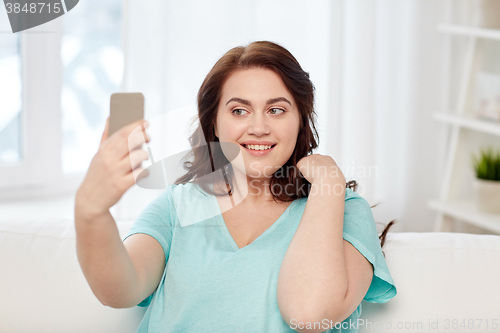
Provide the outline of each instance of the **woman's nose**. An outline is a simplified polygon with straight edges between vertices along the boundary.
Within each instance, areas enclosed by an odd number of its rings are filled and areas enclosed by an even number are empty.
[[[248,132],[249,134],[253,134],[259,136],[270,134],[270,127],[265,116],[261,114],[257,114],[253,116],[255,117],[251,117],[250,122],[248,128]]]

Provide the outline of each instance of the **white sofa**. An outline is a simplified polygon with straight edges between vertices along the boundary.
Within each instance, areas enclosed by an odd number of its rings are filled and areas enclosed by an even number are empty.
[[[361,332],[500,332],[500,236],[451,233],[389,233],[383,250],[399,294],[386,304],[362,303],[363,307],[359,328]],[[145,308],[115,309],[104,306],[95,298],[82,273],[76,256],[74,224],[72,220],[8,220],[0,221],[0,333],[28,333],[87,333],[134,332],[145,312]],[[123,237],[133,222],[118,222],[120,233]]]

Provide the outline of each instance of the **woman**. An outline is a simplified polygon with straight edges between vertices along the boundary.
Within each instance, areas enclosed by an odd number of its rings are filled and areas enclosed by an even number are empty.
[[[386,302],[396,295],[396,288],[385,263],[369,204],[346,185],[345,178],[331,157],[310,153],[318,146],[313,105],[313,85],[294,57],[284,47],[268,42],[256,42],[229,51],[214,65],[198,92],[199,126],[191,137],[192,159],[184,163],[188,172],[151,203],[140,215],[122,244],[109,209],[134,182],[133,174],[141,173],[140,162],[148,157],[139,147],[128,154],[126,138],[141,122],[131,124],[109,138],[105,130],[100,147],[77,194],[75,209],[78,257],[84,273],[94,293],[103,304],[117,308],[149,306],[138,332],[356,332],[362,299],[372,302]],[[133,146],[140,147],[141,142],[137,140]]]

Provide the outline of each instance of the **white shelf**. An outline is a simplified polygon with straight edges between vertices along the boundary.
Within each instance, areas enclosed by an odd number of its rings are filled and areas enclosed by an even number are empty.
[[[447,24],[438,24],[438,30],[442,32],[447,33],[465,36],[471,37],[475,37],[494,40],[500,40],[500,29],[490,29],[467,26]]]
[[[496,49],[482,47],[483,40],[500,41],[500,28],[486,28],[478,26],[442,23],[437,25],[436,30],[446,35],[443,41],[445,47],[446,65],[444,87],[444,106],[440,111],[433,114],[434,119],[445,124],[452,126],[445,154],[446,158],[439,199],[428,202],[429,208],[437,212],[435,231],[450,231],[454,230],[453,221],[457,220],[466,223],[500,234],[500,214],[488,214],[477,210],[474,200],[464,198],[455,200],[454,198],[460,197],[460,190],[469,177],[464,177],[466,172],[470,172],[470,166],[466,166],[466,156],[477,149],[482,136],[471,135],[464,129],[494,136],[483,139],[493,142],[500,141],[500,121],[476,117],[468,108],[473,103],[472,88],[474,83],[472,79],[481,68],[486,55],[498,57]],[[446,21],[451,22],[454,16],[455,2],[448,0],[446,6]],[[459,8],[472,13],[473,3],[465,2]],[[464,37],[462,47],[458,48],[454,46],[455,36]],[[451,99],[456,99],[456,105],[451,111]],[[452,78],[451,73],[459,73],[460,79]],[[452,90],[456,90],[456,96],[452,96]],[[454,61],[457,56],[461,64]],[[470,19],[478,19],[471,16]]]
[[[500,214],[490,214],[479,211],[476,207],[474,201],[462,199],[463,200],[456,200],[448,202],[444,202],[436,200],[429,201],[428,205],[430,208],[447,215],[460,220],[497,233],[500,233]]]
[[[473,130],[494,135],[496,136],[500,136],[500,122],[491,121],[483,120],[469,116],[458,115],[449,113],[439,112],[441,113],[436,113],[432,116],[437,120],[449,124],[456,125]]]

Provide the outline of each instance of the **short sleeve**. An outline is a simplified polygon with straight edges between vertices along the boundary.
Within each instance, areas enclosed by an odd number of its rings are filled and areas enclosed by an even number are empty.
[[[171,187],[168,187],[165,191],[147,205],[134,222],[123,241],[133,234],[141,233],[150,235],[158,241],[164,250],[166,261],[168,261],[172,239],[173,228],[171,191]],[[138,304],[138,306],[147,307],[150,303],[154,294],[154,293]]]
[[[344,212],[343,238],[350,243],[373,265],[374,271],[374,275],[370,286],[363,300],[373,303],[385,303],[395,296],[397,292],[394,282],[391,276],[381,249],[380,242],[370,205],[366,200],[357,193],[346,187],[346,196]]]

